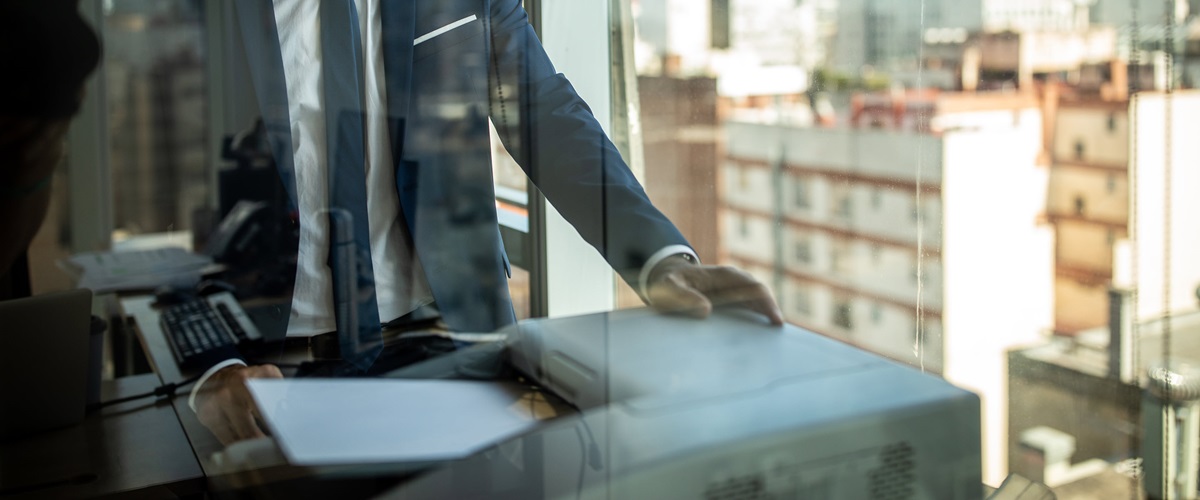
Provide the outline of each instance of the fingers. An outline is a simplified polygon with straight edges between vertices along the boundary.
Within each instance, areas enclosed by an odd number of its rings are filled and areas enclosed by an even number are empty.
[[[714,306],[733,306],[745,308],[763,315],[774,325],[779,326],[784,322],[783,316],[769,289],[746,272],[728,266],[690,266],[676,269],[665,274],[649,289],[650,301],[657,309],[673,312],[683,312],[699,317],[706,317]]]
[[[673,273],[662,277],[661,284],[652,287],[648,290],[650,302],[654,307],[664,312],[684,314],[700,318],[705,318],[712,312],[712,303],[702,292],[686,281],[686,277],[678,273]]]
[[[247,381],[254,378],[282,378],[282,373],[274,365],[261,365],[252,367],[240,366],[231,366],[218,371],[205,385],[197,399],[197,418],[225,445],[242,440],[259,438],[265,435],[254,419],[257,409],[252,396],[246,386]]]
[[[783,324],[784,320],[781,312],[768,287],[756,280],[749,274],[733,268],[717,268],[711,275],[709,295],[717,305],[731,305],[746,308],[764,315],[774,325],[778,326]]]
[[[233,442],[266,436],[258,426],[255,420],[251,409],[235,409],[231,408],[223,414],[227,423],[227,427],[231,432],[234,437]]]

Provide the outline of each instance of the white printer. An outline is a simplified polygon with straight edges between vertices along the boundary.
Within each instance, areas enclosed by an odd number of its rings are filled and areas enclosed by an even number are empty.
[[[982,499],[979,397],[936,377],[793,326],[773,327],[749,313],[721,312],[705,320],[662,315],[646,308],[565,318],[525,321],[509,330],[510,364],[580,409],[581,414],[551,421],[544,428],[468,460],[437,469],[396,489],[390,496],[405,498],[473,495],[470,491],[491,491],[500,497],[507,477],[479,465],[506,453],[527,455],[512,471],[525,483],[515,495],[551,498],[844,499]],[[465,482],[487,481],[483,489],[463,490]],[[535,456],[538,470],[530,470],[528,456]]]

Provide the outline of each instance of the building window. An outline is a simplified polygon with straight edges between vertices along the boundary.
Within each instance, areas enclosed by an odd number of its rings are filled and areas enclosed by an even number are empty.
[[[842,218],[850,218],[853,214],[853,201],[851,196],[848,192],[837,197],[835,205],[833,207],[833,214]]]
[[[794,243],[794,254],[796,261],[806,264],[811,263],[812,258],[811,251],[811,243],[806,239]]]
[[[739,235],[743,238],[749,238],[750,234],[749,222],[745,215],[739,215],[737,224],[738,226],[738,231]]]
[[[1083,196],[1077,195],[1074,199],[1074,209],[1075,215],[1080,216],[1084,216],[1086,209],[1086,204],[1085,200]]]
[[[730,48],[731,34],[731,25],[730,4],[729,0],[713,0],[711,5],[710,30],[710,37],[712,49],[726,49]]]
[[[798,288],[795,293],[795,296],[793,302],[795,312],[801,315],[807,316],[811,314],[811,302],[808,291],[806,289]]]
[[[871,197],[870,197],[872,209],[877,210],[881,209],[882,205],[882,194],[880,188],[873,188],[871,191]]]
[[[882,248],[879,244],[875,244],[871,246],[871,256],[873,264],[878,265],[882,262]]]
[[[871,320],[874,325],[879,325],[882,321],[883,312],[882,311],[882,306],[878,302],[872,303],[871,312]]]
[[[737,181],[739,190],[744,192],[749,190],[749,176],[745,167],[735,167],[736,171]]]
[[[1077,140],[1074,145],[1074,150],[1075,158],[1078,162],[1084,160],[1085,146],[1082,140]]]
[[[1116,131],[1116,112],[1109,112],[1107,119],[1107,129],[1110,133]]]
[[[836,301],[833,312],[833,323],[842,328],[848,330],[852,330],[853,326],[852,309],[850,301],[845,299]]]
[[[795,177],[793,185],[793,203],[795,207],[805,209],[810,207],[809,190],[808,182],[804,179]]]
[[[923,207],[918,205],[914,202],[911,207],[910,214],[910,218],[914,223],[918,223],[924,218]]]
[[[1116,191],[1116,176],[1113,174],[1108,174],[1106,181],[1106,189],[1109,194],[1114,194]]]

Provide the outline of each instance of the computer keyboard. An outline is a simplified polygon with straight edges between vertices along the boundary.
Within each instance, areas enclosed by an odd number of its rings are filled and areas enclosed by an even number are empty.
[[[160,323],[174,355],[182,370],[200,369],[227,359],[241,356],[237,346],[261,340],[262,336],[231,293],[224,292],[204,297],[196,297],[168,307],[161,312]]]

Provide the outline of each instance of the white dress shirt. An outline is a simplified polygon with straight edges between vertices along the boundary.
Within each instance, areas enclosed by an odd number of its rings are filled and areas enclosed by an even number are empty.
[[[288,336],[308,336],[335,331],[331,271],[327,264],[329,247],[327,163],[326,118],[324,113],[320,13],[320,2],[305,0],[273,0],[282,53],[291,122],[296,186],[301,227],[297,272],[288,327]],[[432,301],[432,294],[410,243],[411,239],[401,214],[388,138],[388,132],[379,0],[354,0],[358,11],[364,63],[364,82],[367,197],[371,252],[380,320],[386,323]]]

